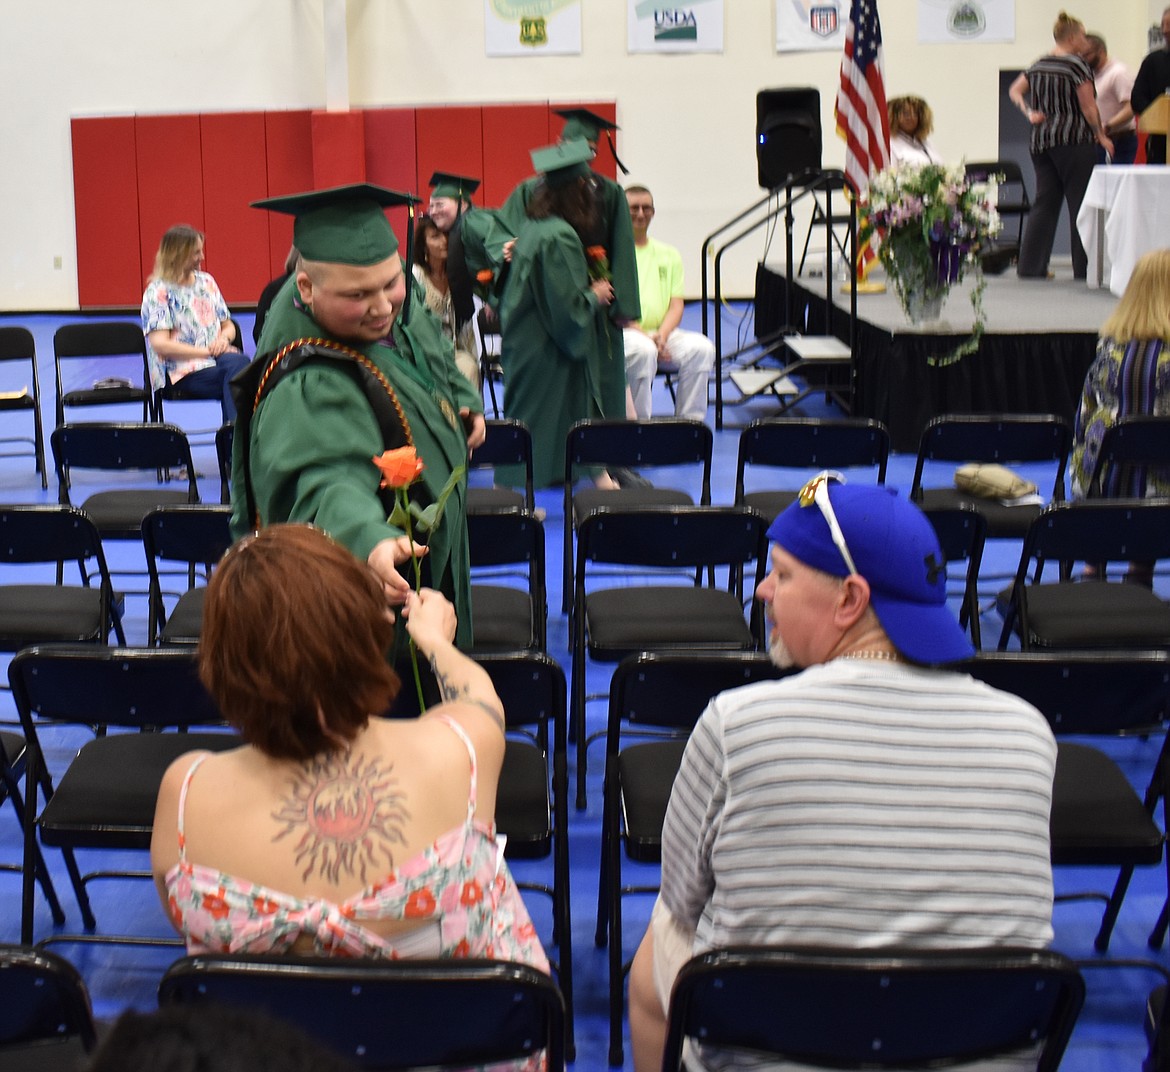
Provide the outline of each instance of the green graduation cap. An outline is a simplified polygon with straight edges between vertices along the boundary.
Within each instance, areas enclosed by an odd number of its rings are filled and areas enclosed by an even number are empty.
[[[563,117],[566,121],[560,138],[565,141],[583,138],[590,143],[596,143],[602,131],[614,131],[620,129],[615,123],[587,109],[579,108],[555,109],[554,114]]]
[[[563,141],[551,146],[534,150],[530,153],[534,169],[545,176],[545,180],[551,188],[557,188],[565,185],[578,178],[587,176],[591,173],[590,162],[593,158],[593,150],[583,138],[567,141]]]
[[[360,183],[254,201],[251,206],[295,216],[293,243],[306,260],[361,266],[376,264],[389,258],[398,250],[399,243],[384,213],[385,208],[415,204],[420,200],[414,196],[367,183]]]
[[[480,180],[441,171],[437,171],[432,174],[428,184],[433,188],[432,196],[449,198],[459,201],[470,201],[471,197],[481,184]]]

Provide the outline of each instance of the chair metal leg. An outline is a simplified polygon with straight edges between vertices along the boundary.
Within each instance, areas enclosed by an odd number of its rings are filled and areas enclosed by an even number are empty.
[[[621,883],[620,836],[608,838],[609,945],[608,968],[609,1025],[610,1032],[608,1057],[610,1066],[621,1067],[624,1060],[622,1027],[624,1007],[624,974],[622,956]],[[616,799],[611,802],[611,807],[618,808]]]
[[[1133,866],[1122,867],[1109,900],[1098,933],[1094,940],[1094,947],[1099,952],[1106,952],[1109,942],[1134,870]]]

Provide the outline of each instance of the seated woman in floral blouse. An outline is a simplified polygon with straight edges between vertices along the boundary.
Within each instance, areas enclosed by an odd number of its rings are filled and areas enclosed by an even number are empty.
[[[310,953],[331,956],[501,958],[548,969],[547,960],[495,838],[494,809],[504,750],[504,711],[486,673],[454,647],[455,613],[443,595],[425,589],[405,603],[406,628],[440,684],[444,701],[417,719],[382,719],[400,684],[385,658],[395,629],[381,583],[365,565],[319,530],[305,525],[274,525],[240,542],[225,557],[208,585],[200,657],[200,678],[245,743],[233,751],[190,753],[175,761],[161,785],[152,840],[152,871],[169,917],[191,952]]]

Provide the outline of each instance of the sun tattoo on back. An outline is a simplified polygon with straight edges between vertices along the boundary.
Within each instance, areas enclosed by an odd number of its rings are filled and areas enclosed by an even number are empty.
[[[272,817],[284,825],[273,841],[299,835],[295,850],[297,864],[304,864],[303,880],[316,873],[335,883],[344,875],[357,877],[364,882],[379,871],[393,867],[393,844],[403,844],[402,824],[410,817],[390,764],[384,767],[377,758],[354,757],[347,751],[316,757],[306,763],[292,779],[287,797]]]

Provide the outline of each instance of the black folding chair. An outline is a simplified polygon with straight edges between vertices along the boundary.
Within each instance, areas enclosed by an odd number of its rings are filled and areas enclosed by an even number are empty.
[[[511,419],[490,419],[485,422],[486,436],[484,443],[476,448],[469,463],[469,469],[491,469],[504,465],[518,465],[524,467],[524,493],[506,487],[469,486],[467,496],[467,513],[472,513],[514,508],[535,512],[533,457],[531,434],[523,422]]]
[[[12,450],[1,457],[18,457],[31,453],[34,458],[36,472],[40,475],[42,489],[48,487],[42,419],[40,405],[41,396],[34,338],[25,327],[0,327],[0,363],[29,362],[28,382],[21,388],[0,390],[0,412],[28,412],[33,420],[32,436],[7,436],[0,439],[0,444],[28,444],[33,450]]]
[[[796,499],[800,487],[819,470],[837,470],[872,469],[878,484],[884,484],[890,446],[889,433],[879,421],[863,418],[824,419],[786,418],[753,421],[740,434],[736,478],[735,503],[755,509],[770,522]],[[758,487],[748,490],[749,469],[768,466],[770,478],[777,469],[787,470],[792,488]]]
[[[85,1055],[93,1051],[96,1045],[96,1034],[89,995],[82,977],[69,962],[50,952],[19,945],[0,945],[0,1065],[11,1070],[58,1070],[68,1072],[80,1067]]]
[[[962,584],[962,600],[959,618],[961,625],[969,630],[974,645],[977,650],[981,647],[980,609],[978,591],[978,578],[986,536],[986,521],[982,514],[972,508],[964,506],[951,508],[941,507],[924,511],[938,538],[944,561],[948,567],[955,563],[967,563]]]
[[[220,479],[220,500],[222,504],[231,504],[231,491],[232,459],[234,432],[234,421],[229,421],[221,425],[215,436],[215,442],[218,468]]]
[[[699,505],[709,504],[713,441],[713,432],[704,422],[674,418],[640,421],[614,420],[588,420],[575,423],[570,429],[566,441],[564,492],[563,612],[569,612],[573,591],[573,538],[583,520],[595,508],[628,509],[652,506],[693,505],[696,501],[690,492],[676,488],[642,487],[601,490],[590,484],[573,493],[579,467],[623,467],[633,469],[673,466],[698,466],[700,483]]]
[[[78,900],[84,925],[91,932],[96,926],[85,885],[93,878],[150,877],[150,871],[99,871],[82,877],[74,856],[74,849],[149,849],[158,788],[168,765],[182,753],[198,749],[221,750],[240,746],[239,737],[227,732],[161,732],[222,725],[222,717],[198,679],[194,653],[190,649],[110,648],[58,645],[26,648],[12,659],[8,674],[28,749],[26,773],[21,941],[33,942],[34,862],[38,829],[42,845],[60,848]],[[83,746],[56,783],[45,768],[38,730],[46,723],[110,727],[131,731],[97,736]],[[55,935],[43,941],[111,941],[129,944],[175,944],[171,939]],[[37,816],[38,791],[45,805]]]
[[[184,504],[152,510],[142,521],[142,535],[149,577],[148,636],[150,643],[161,645],[195,645],[201,634],[205,587],[195,585],[199,578],[206,580],[232,542],[229,527],[231,507],[220,505]],[[168,612],[160,563],[182,563],[185,568],[186,584]]]
[[[1004,159],[984,162],[966,162],[965,175],[971,182],[984,182],[992,176],[999,176],[996,203],[996,208],[1005,226],[999,237],[991,240],[988,246],[980,251],[980,260],[985,271],[997,275],[1018,259],[1025,218],[1031,210],[1031,204],[1021,167],[1015,160]],[[1013,217],[1016,223],[1014,237],[1010,234],[1006,224]]]
[[[547,975],[526,965],[494,960],[453,959],[351,960],[288,956],[264,958],[206,954],[180,959],[168,969],[159,986],[159,1004],[205,1004],[256,1009],[296,1025],[366,1070],[393,1070],[440,1066],[481,1066],[545,1053],[548,1072],[564,1070],[564,1007],[560,991]]]
[[[602,734],[585,737],[586,659],[616,663],[629,654],[649,650],[755,650],[763,641],[762,615],[754,602],[748,616],[744,611],[745,570],[754,562],[755,575],[750,594],[763,578],[766,561],[766,524],[758,514],[744,507],[668,506],[629,510],[598,508],[583,519],[578,535],[574,611],[571,622],[573,650],[571,725],[575,727],[577,752],[577,806],[584,809],[588,743]],[[689,570],[694,580],[681,578],[673,583],[629,584],[630,578],[604,574],[616,585],[586,591],[595,566],[620,566],[636,572]],[[715,569],[726,569],[726,586],[716,587]],[[709,584],[699,583],[704,572]]]
[[[1146,496],[1148,469],[1170,470],[1170,417],[1138,415],[1123,417],[1106,429],[1101,442],[1086,498],[1113,497],[1129,497],[1140,498]]]
[[[65,407],[141,404],[143,422],[153,419],[152,398],[145,337],[139,322],[118,321],[114,322],[81,322],[63,325],[54,334],[54,353],[56,396],[56,425],[65,424]],[[131,371],[134,377],[116,375],[101,377],[88,387],[67,388],[62,364],[67,361],[86,362],[87,372],[92,370],[92,362],[97,361],[111,365],[114,371]],[[139,370],[141,374],[140,386],[135,384]]]
[[[683,1067],[684,1042],[700,1046],[700,1053],[730,1051],[840,1069],[892,1069],[941,1067],[1000,1056],[1034,1055],[1028,1066],[1044,1072],[1056,1072],[1084,1000],[1085,984],[1074,962],[1056,952],[1013,948],[924,951],[897,949],[858,952],[837,950],[748,947],[714,950],[694,958],[681,969],[671,996],[663,1071],[674,1072]]]
[[[1170,557],[1170,499],[1098,499],[1050,505],[1031,525],[1025,537],[1013,585],[999,605],[1005,619],[998,647],[1005,649],[1013,629],[1018,632],[1022,649],[1123,648],[1170,648],[1170,606],[1146,586],[1107,580],[1107,565],[1120,562],[1152,562]],[[1094,568],[1093,576],[1076,580],[1072,572],[1078,562]],[[1058,575],[1053,582],[1043,582],[1045,565],[1055,563]]]
[[[542,522],[534,515],[519,509],[504,509],[491,512],[468,513],[467,520],[472,575],[471,594],[473,637],[473,652],[525,649],[545,650],[547,643],[547,604],[544,531]],[[483,576],[496,577],[500,569],[518,570],[527,582],[526,590],[511,585],[491,583]]]
[[[1098,951],[1106,950],[1135,866],[1153,866],[1163,860],[1163,835],[1154,817],[1167,769],[1165,743],[1153,767],[1143,797],[1107,752],[1084,741],[1067,739],[1073,736],[1112,737],[1127,733],[1160,731],[1170,709],[1170,655],[1155,652],[984,653],[962,667],[979,680],[1029,701],[1046,717],[1059,741],[1050,822],[1051,852],[1053,865],[1117,867],[1119,872],[1111,893],[1062,895],[1061,900],[1099,899],[1107,905],[1094,944]]]
[[[618,1067],[623,1062],[623,982],[630,965],[623,960],[622,899],[625,894],[653,892],[657,886],[622,885],[622,848],[631,860],[643,863],[661,863],[661,831],[671,791],[689,734],[712,697],[723,691],[758,681],[779,679],[797,671],[778,669],[762,652],[692,652],[642,653],[625,658],[616,669],[610,685],[598,901],[595,940],[598,947],[608,946],[610,1042],[609,1063]],[[623,737],[646,736],[649,732],[657,736],[623,748]]]
[[[568,790],[566,728],[567,691],[564,674],[559,664],[543,652],[477,653],[474,660],[487,671],[504,706],[508,736],[496,801],[496,827],[506,838],[505,855],[511,859],[553,859],[552,885],[523,882],[519,886],[551,896],[553,905],[553,942],[559,953],[554,963],[565,1006],[566,1060],[575,1058],[568,824]]]

